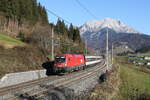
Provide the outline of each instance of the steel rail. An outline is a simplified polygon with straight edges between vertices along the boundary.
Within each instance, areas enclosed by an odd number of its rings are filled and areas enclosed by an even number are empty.
[[[63,86],[70,86],[70,85],[78,82],[82,80],[84,80],[90,77],[96,75],[94,74],[100,71],[106,67],[104,62],[104,65],[102,67],[95,69],[91,72],[89,72],[85,74],[82,75],[82,76],[69,79],[70,80],[66,80],[58,84],[56,84],[54,88],[50,88],[53,89],[57,87],[62,87],[63,89]],[[44,94],[49,93],[47,92],[51,90],[49,89],[44,89],[40,91],[39,89],[40,92],[35,93],[29,96],[34,96],[35,94],[37,98],[38,96],[38,98],[44,96],[43,94],[46,93]],[[43,96],[40,96],[41,95]]]
[[[15,92],[22,89],[28,88],[35,85],[36,84],[37,85],[41,85],[39,84],[47,81],[52,81],[56,80],[57,77],[57,80],[62,79],[62,77],[60,77],[56,76],[50,76],[52,77],[48,77],[36,80],[29,82],[22,83],[17,85],[11,86],[13,87],[10,86],[5,88],[1,88],[0,91],[0,95],[3,95],[10,92]],[[73,75],[71,76],[72,75],[67,75],[71,77],[66,78],[67,77],[68,76],[63,77],[63,78],[65,78],[64,80],[63,81],[70,79],[68,78],[72,79],[73,77],[82,76],[82,74],[84,75],[86,73],[91,71],[92,70],[94,69],[88,69],[90,70],[79,71],[79,72],[71,74]],[[96,69],[95,66],[94,68]],[[80,72],[82,73],[78,73]],[[57,86],[59,86],[58,84]]]

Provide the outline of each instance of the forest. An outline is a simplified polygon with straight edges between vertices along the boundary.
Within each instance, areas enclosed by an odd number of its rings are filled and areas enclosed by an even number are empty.
[[[20,38],[21,41],[29,43],[33,41],[38,45],[44,45],[44,46],[41,47],[45,49],[45,44],[46,42],[48,46],[49,44],[49,48],[47,51],[50,49],[51,41],[51,36],[50,34],[52,29],[54,29],[54,34],[56,39],[57,37],[61,38],[61,41],[59,42],[62,42],[58,51],[61,52],[75,52],[80,51],[80,53],[83,53],[85,51],[84,48],[84,43],[82,43],[80,35],[79,28],[74,26],[72,23],[68,24],[65,23],[63,19],[58,19],[55,25],[48,20],[48,14],[47,9],[35,0],[0,0],[0,27],[0,31],[7,34],[8,36],[8,32],[11,37],[13,32],[14,33],[16,34],[15,38]],[[66,43],[67,43],[71,44],[69,49],[68,51],[68,49]],[[71,50],[70,47],[76,45],[77,46],[72,48]],[[5,32],[1,31],[2,30],[9,30]],[[17,28],[13,26],[17,25]],[[49,17],[50,20],[51,16],[51,14]],[[43,43],[38,43],[41,41]],[[1,15],[2,16],[4,17],[1,18]],[[79,50],[76,49],[80,48],[79,49]],[[46,38],[49,37],[48,39]]]
[[[39,2],[38,4],[36,0],[0,0],[0,14],[4,16],[8,19],[16,20],[19,21],[20,25],[24,20],[27,20],[31,22],[32,23],[34,23],[38,21],[42,21],[44,23],[48,23],[47,13],[45,8],[42,6],[41,5]]]

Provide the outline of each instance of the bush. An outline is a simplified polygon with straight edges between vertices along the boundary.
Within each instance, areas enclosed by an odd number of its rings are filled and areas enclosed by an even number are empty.
[[[18,38],[22,41],[24,42],[25,41],[25,37],[23,32],[19,32],[18,36],[16,37]]]

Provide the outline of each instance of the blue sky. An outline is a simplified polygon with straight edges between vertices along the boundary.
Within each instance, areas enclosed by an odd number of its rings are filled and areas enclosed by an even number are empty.
[[[109,17],[121,20],[121,21],[139,31],[143,33],[148,34],[150,35],[150,0],[78,0],[96,16],[96,19],[94,18],[90,15],[82,8],[78,4],[76,1],[77,0],[38,0],[38,2],[39,2],[48,9],[54,12],[63,18],[74,24],[74,25],[79,26],[83,24],[87,21],[104,19],[105,18]],[[49,21],[55,23],[58,18],[48,13]]]

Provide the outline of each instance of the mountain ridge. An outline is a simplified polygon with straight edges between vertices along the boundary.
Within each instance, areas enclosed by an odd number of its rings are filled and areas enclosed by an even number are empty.
[[[115,31],[117,32],[115,33],[140,33],[140,32],[125,24],[119,20],[117,19],[110,18],[106,18],[101,20],[89,21],[87,22],[81,26],[80,25],[80,29],[81,35],[87,31],[92,32],[96,32],[104,28],[109,28],[114,30]]]

